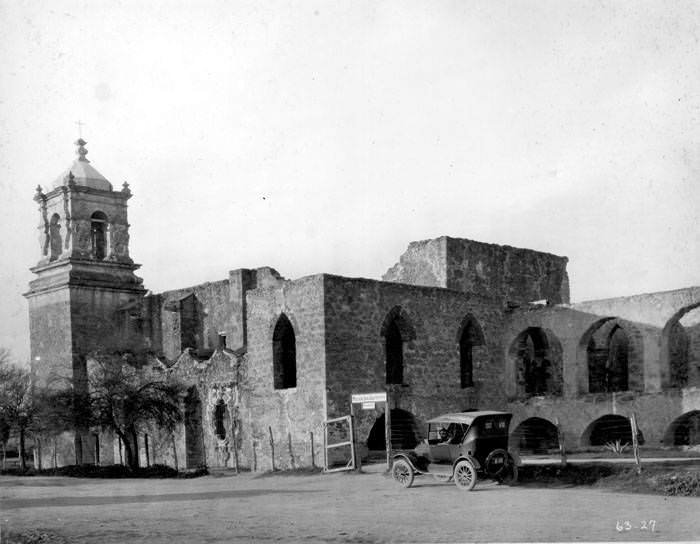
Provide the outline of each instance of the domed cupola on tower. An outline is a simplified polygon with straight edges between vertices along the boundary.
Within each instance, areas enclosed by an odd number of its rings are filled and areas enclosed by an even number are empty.
[[[80,139],[75,142],[78,157],[46,193],[39,185],[33,198],[38,205],[38,256],[36,265],[31,269],[35,276],[26,295],[29,305],[32,356],[37,375],[47,377],[50,373],[66,375],[83,363],[85,357],[99,346],[100,341],[113,334],[124,324],[123,307],[137,305],[145,293],[141,279],[133,273],[141,266],[134,263],[129,254],[129,228],[126,205],[132,194],[127,183],[115,192],[111,183],[88,162],[85,140]]]

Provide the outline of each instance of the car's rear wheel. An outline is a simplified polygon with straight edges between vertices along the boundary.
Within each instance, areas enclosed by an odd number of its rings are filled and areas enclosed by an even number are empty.
[[[513,458],[509,453],[508,456],[508,465],[506,469],[500,477],[500,482],[510,486],[517,485],[518,477],[518,467]]]
[[[392,468],[392,475],[395,481],[404,487],[407,488],[411,486],[414,480],[414,473],[413,469],[409,463],[403,459],[399,459],[394,461]]]
[[[473,464],[466,460],[461,460],[455,467],[453,477],[456,486],[462,490],[469,491],[473,489],[476,484],[477,478],[477,474]]]

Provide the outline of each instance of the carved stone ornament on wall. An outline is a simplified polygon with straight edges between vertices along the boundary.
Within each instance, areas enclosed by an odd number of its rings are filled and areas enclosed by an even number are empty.
[[[73,222],[74,228],[74,238],[75,240],[74,249],[77,254],[82,257],[89,257],[91,249],[91,240],[90,225],[88,221],[80,220],[76,220]]]
[[[113,248],[112,256],[118,258],[128,257],[128,246],[129,240],[128,227],[125,225],[114,224],[111,229],[112,239],[111,247]]]

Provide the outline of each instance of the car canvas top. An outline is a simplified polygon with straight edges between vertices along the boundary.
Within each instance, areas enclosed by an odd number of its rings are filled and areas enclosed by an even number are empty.
[[[506,416],[511,416],[512,414],[508,412],[492,411],[475,411],[473,412],[449,413],[441,415],[432,419],[428,420],[428,423],[460,423],[470,425],[477,418],[483,416],[495,416],[499,415]]]

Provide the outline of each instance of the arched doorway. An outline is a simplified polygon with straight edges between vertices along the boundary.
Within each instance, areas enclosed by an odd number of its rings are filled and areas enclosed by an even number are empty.
[[[202,405],[197,388],[193,386],[188,389],[185,399],[185,442],[186,468],[192,468],[206,465],[205,461],[203,439],[202,416]]]
[[[517,446],[521,452],[527,452],[537,454],[545,454],[550,450],[559,448],[558,430],[556,426],[546,419],[537,417],[531,417],[520,423],[515,429],[512,434],[512,443]]]
[[[632,433],[630,421],[628,418],[618,415],[608,414],[597,419],[589,425],[582,435],[581,440],[582,445],[599,446],[603,446],[609,443],[614,443],[618,441],[622,444],[632,444]],[[642,432],[638,428],[638,443],[643,445],[644,441]]]
[[[664,439],[664,445],[669,446],[692,446],[700,444],[700,410],[695,410],[684,414],[672,422],[665,434]]]
[[[391,409],[391,436],[392,448],[399,449],[413,449],[418,443],[418,431],[415,417],[410,412],[400,409]],[[369,433],[367,441],[367,446],[370,451],[386,451],[385,432],[385,415],[381,414],[376,420]]]

